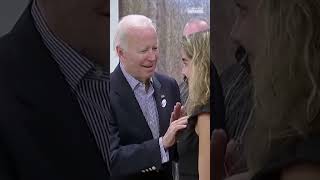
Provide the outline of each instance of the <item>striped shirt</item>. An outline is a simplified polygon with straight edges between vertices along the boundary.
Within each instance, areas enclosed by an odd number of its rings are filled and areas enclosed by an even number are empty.
[[[107,166],[108,170],[110,170],[109,134],[109,129],[108,122],[111,117],[110,108],[109,92],[110,90],[110,80],[109,73],[106,68],[99,67],[83,56],[50,31],[45,18],[41,12],[35,1],[33,1],[31,13],[35,22],[35,25],[41,36],[45,45],[48,49],[52,57],[58,65],[67,82],[70,86],[70,90],[74,93],[77,99],[88,126],[94,136],[96,143],[100,150],[103,158]]]
[[[152,78],[151,78],[149,87],[147,90],[145,84],[142,83],[126,72],[122,64],[120,62],[120,66],[121,70],[129,84],[134,93],[137,100],[146,120],[152,133],[154,139],[160,138],[159,139],[159,143],[162,162],[163,163],[165,163],[169,161],[169,156],[168,152],[164,149],[162,141],[162,137],[159,138],[159,129],[160,131],[159,124],[159,116],[158,114],[156,102],[154,96],[154,89],[152,85]]]

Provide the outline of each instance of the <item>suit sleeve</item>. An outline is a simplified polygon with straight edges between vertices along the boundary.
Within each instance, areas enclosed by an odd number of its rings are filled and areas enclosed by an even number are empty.
[[[159,143],[159,139],[154,139],[144,142],[140,144],[132,144],[124,146],[121,146],[119,142],[120,142],[118,126],[116,121],[113,115],[109,123],[110,127],[110,135],[111,135],[110,139],[111,161],[111,170],[112,176],[122,176],[135,174],[140,173],[148,169],[159,170],[161,167],[161,159]]]

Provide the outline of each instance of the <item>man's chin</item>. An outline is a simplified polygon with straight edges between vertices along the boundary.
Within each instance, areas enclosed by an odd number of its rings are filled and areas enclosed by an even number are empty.
[[[151,79],[151,78],[154,74],[154,72],[150,73],[152,72],[149,72],[145,74],[145,79]]]
[[[154,75],[154,72],[150,73],[149,72],[147,76],[150,78]]]
[[[155,68],[149,68],[151,69],[146,69],[145,72],[146,76],[150,76],[148,75],[152,76],[153,76],[153,75],[155,72]]]

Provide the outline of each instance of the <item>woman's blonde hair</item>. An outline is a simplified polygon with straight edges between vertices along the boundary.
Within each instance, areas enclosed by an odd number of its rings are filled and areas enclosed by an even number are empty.
[[[248,142],[248,166],[254,171],[260,169],[268,158],[272,144],[276,142],[282,142],[298,138],[304,138],[313,133],[320,133],[320,61],[320,0],[261,0],[257,13],[259,22],[261,22],[259,32],[261,32],[258,54],[252,64],[255,92],[255,122],[250,136]]]
[[[191,60],[191,74],[188,80],[189,86],[189,95],[186,103],[187,113],[190,114],[197,108],[209,104],[210,96],[210,31],[201,31],[203,32],[198,32],[190,35],[186,37],[184,36],[182,40],[182,47],[186,54]]]

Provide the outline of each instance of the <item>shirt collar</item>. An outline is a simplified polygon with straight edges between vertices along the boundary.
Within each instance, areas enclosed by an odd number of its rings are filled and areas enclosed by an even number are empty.
[[[49,28],[47,24],[45,16],[41,12],[38,6],[34,0],[33,2],[31,11],[36,27],[42,38],[45,45],[51,53],[53,59],[55,60],[66,79],[66,80],[71,86],[71,87],[75,89],[82,79],[89,71],[95,67],[93,63],[79,53],[69,45],[53,33]]]
[[[129,84],[132,90],[136,90],[135,89],[139,84],[143,84],[143,83],[135,78],[126,71],[122,63],[120,63],[120,68],[125,77]],[[150,85],[154,84],[153,83],[153,79],[151,76],[150,81]]]

